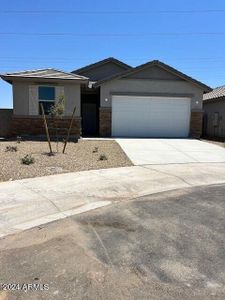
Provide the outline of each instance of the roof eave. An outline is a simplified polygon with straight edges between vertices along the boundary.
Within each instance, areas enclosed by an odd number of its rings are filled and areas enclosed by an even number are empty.
[[[75,79],[65,78],[49,77],[45,77],[29,76],[20,76],[6,75],[2,74],[4,75],[0,75],[1,78],[5,81],[11,84],[15,80],[44,80],[48,81],[48,80],[52,81],[56,80],[57,81],[67,81],[79,83],[87,83],[89,79],[87,78],[79,78]]]
[[[94,87],[98,87],[105,83],[109,81],[126,77],[126,76],[137,72],[149,66],[158,66],[166,70],[183,79],[197,86],[205,92],[211,92],[213,89],[210,87],[198,81],[179,71],[159,61],[155,60],[139,66],[137,66],[137,67],[130,70],[130,69],[122,73],[118,74],[113,77],[107,78],[99,81],[94,84]]]
[[[225,101],[225,95],[223,95],[218,97],[206,99],[204,100],[203,98],[203,103],[212,103],[221,101]]]
[[[5,81],[11,84],[12,84],[12,80],[10,80],[11,78],[10,79],[4,75],[0,74],[0,78]]]
[[[159,61],[158,61],[154,64],[160,66],[164,69],[167,70],[168,70],[175,75],[197,86],[203,90],[203,92],[211,92],[213,89],[210,87],[195,79],[175,69],[174,68]]]

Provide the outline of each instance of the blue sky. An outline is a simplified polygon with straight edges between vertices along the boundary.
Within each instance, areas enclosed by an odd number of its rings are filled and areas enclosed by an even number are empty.
[[[24,0],[6,1],[0,0],[0,73],[22,70],[51,67],[70,71],[90,63],[112,56],[134,66],[154,59],[158,59],[203,82],[213,87],[225,84],[225,0],[202,0],[198,1],[162,0],[153,1],[147,0],[136,1],[130,0],[117,1],[89,0],[84,1],[68,0]],[[12,107],[12,97],[11,86],[0,80],[0,107]],[[40,35],[48,33],[58,35]]]

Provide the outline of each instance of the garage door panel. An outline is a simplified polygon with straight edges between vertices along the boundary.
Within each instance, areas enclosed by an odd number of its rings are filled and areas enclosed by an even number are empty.
[[[189,133],[190,113],[190,99],[186,98],[144,97],[136,96],[112,96],[112,135],[115,136],[140,137],[187,137]]]

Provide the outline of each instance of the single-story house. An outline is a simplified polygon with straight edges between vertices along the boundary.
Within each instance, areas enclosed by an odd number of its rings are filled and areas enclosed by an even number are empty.
[[[40,107],[41,102],[47,115],[50,108],[62,95],[65,99],[65,114],[57,125],[67,129],[74,106],[76,106],[76,113],[73,125],[73,134],[79,136],[85,136],[150,137],[199,137],[202,132],[202,120],[203,112],[202,105],[204,93],[210,92],[211,88],[204,84],[159,61],[155,60],[136,67],[132,67],[114,58],[109,58],[68,73],[53,69],[46,69],[3,74],[1,78],[11,84],[13,88],[13,100],[12,135],[19,135],[28,134],[32,135],[43,134],[44,130]]]
[[[210,92],[203,95],[203,99],[204,121],[204,132],[203,130],[204,135],[209,137],[216,138],[225,138],[225,86],[221,86],[216,88]]]

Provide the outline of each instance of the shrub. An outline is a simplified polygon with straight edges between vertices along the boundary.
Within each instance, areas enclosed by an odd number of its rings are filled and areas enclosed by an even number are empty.
[[[95,147],[93,151],[93,153],[97,153],[98,151],[98,147]]]
[[[107,160],[108,160],[107,156],[105,154],[101,154],[99,158],[100,161]]]
[[[17,136],[16,140],[17,138],[17,143],[20,143],[22,141],[22,137],[21,136]]]
[[[62,96],[60,96],[57,102],[51,107],[50,111],[50,115],[52,115],[54,117],[60,117],[64,114],[65,106],[65,102],[63,94]]]
[[[21,163],[27,165],[33,164],[35,161],[35,159],[29,154],[25,155],[21,160]]]
[[[17,152],[18,148],[17,150],[17,146],[7,146],[5,150],[5,152]]]

